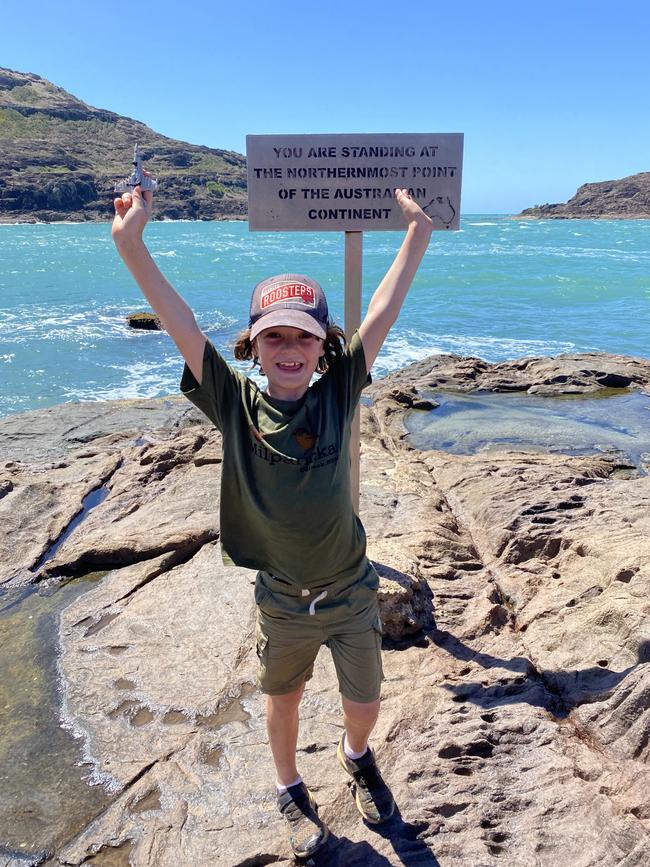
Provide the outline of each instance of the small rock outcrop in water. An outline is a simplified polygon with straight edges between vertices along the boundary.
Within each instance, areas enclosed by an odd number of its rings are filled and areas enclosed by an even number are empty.
[[[162,330],[162,326],[160,320],[154,312],[138,312],[130,314],[126,317],[127,323],[129,326],[135,329],[148,330]]]
[[[644,172],[620,179],[586,184],[582,185],[568,202],[540,205],[525,209],[516,217],[532,219],[650,219],[650,172]]]
[[[371,386],[373,405],[362,407],[361,515],[368,533],[369,553],[381,573],[380,601],[385,632],[383,710],[372,740],[400,813],[379,831],[361,822],[334,753],[342,725],[336,679],[328,653],[322,651],[306,694],[298,763],[333,833],[317,864],[345,867],[449,863],[463,867],[647,866],[650,853],[650,603],[650,475],[616,476],[616,461],[604,454],[573,456],[506,450],[464,455],[415,450],[405,438],[404,418],[432,388],[589,392],[619,383],[650,393],[650,361],[598,354],[521,360],[495,365],[454,355],[428,359]],[[170,399],[71,404],[0,419],[0,518],[3,524],[0,582],[22,584],[109,568],[103,582],[70,603],[60,620],[60,667],[66,723],[80,736],[85,760],[114,795],[108,808],[52,853],[51,865],[80,865],[114,857],[137,867],[192,865],[199,867],[292,863],[272,792],[273,768],[266,740],[262,697],[255,688],[253,572],[222,566],[218,548],[220,436],[183,397]],[[88,493],[101,487],[106,495],[58,546]]]
[[[129,175],[132,169],[133,147],[138,141],[144,165],[160,181],[155,203],[154,219],[204,219],[245,218],[247,211],[245,156],[235,152],[194,145],[162,136],[142,123],[107,110],[94,108],[38,75],[0,68],[0,222],[51,221],[96,221],[112,219],[115,182]]]

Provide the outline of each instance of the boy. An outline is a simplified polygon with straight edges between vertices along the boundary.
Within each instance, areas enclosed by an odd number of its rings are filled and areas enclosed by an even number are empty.
[[[381,668],[381,629],[377,600],[378,576],[367,558],[364,528],[353,510],[350,490],[349,433],[351,420],[374,361],[398,313],[429,242],[433,223],[403,188],[394,192],[407,224],[407,233],[397,256],[373,296],[361,326],[344,350],[342,332],[331,324],[322,287],[305,275],[285,274],[263,280],[253,291],[248,330],[240,337],[234,354],[259,363],[269,383],[264,391],[228,365],[199,328],[191,310],[159,271],[141,238],[152,211],[153,193],[136,188],[116,199],[113,237],[119,253],[186,361],[179,388],[222,431],[223,447],[220,536],[225,556],[239,565],[257,569],[255,596],[258,608],[257,650],[260,661],[259,685],[267,695],[267,728],[277,776],[278,807],[287,820],[291,847],[298,857],[309,857],[325,842],[328,831],[296,767],[299,704],[319,647],[326,642],[332,653],[342,697],[344,732],[337,750],[338,761],[355,782],[356,805],[364,819],[378,824],[393,815],[394,801],[379,772],[368,739],[379,715]],[[315,371],[323,376],[310,386]]]

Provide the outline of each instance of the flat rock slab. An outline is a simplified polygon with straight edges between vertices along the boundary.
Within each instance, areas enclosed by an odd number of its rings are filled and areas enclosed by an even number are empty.
[[[98,587],[81,596],[61,614],[61,672],[66,684],[66,702],[63,716],[75,730],[88,734],[84,748],[86,760],[94,762],[96,779],[118,791],[151,765],[185,746],[191,733],[216,727],[229,706],[241,695],[244,683],[253,680],[254,667],[247,663],[254,631],[251,586],[255,575],[249,570],[223,567],[217,545],[207,543],[186,563],[171,568],[162,556],[110,572]]]
[[[34,583],[39,564],[46,553],[83,510],[83,501],[116,471],[119,461],[115,455],[98,453],[92,455],[79,455],[73,462],[64,459],[44,464],[8,461],[0,465],[0,473],[5,485],[5,494],[0,500],[0,521],[5,531],[0,538],[0,584]]]
[[[3,461],[34,464],[42,466],[65,457],[75,448],[102,440],[102,451],[112,451],[131,439],[134,445],[139,440],[146,443],[148,433],[174,430],[186,423],[189,417],[196,419],[200,416],[186,399],[175,396],[173,398],[137,399],[118,401],[77,401],[44,409],[15,414],[0,419],[0,453]]]
[[[94,564],[109,568],[174,550],[179,558],[190,555],[199,545],[217,538],[218,478],[209,467],[221,461],[220,437],[198,423],[199,413],[184,411],[184,401],[164,399],[148,407],[146,401],[104,402],[92,422],[91,403],[63,405],[60,419],[52,418],[52,409],[43,410],[46,420],[30,412],[0,420],[3,460],[0,464],[0,519],[9,531],[0,543],[0,584],[29,584],[52,576],[71,575],[92,570]],[[184,425],[184,430],[170,451],[167,441]],[[189,465],[196,471],[190,480],[186,471]]]

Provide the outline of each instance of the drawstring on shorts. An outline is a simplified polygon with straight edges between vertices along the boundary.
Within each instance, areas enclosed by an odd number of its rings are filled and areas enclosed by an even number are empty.
[[[309,609],[309,614],[313,616],[316,614],[315,608],[316,604],[324,599],[327,595],[327,590],[323,590],[318,596],[314,598],[310,604]]]

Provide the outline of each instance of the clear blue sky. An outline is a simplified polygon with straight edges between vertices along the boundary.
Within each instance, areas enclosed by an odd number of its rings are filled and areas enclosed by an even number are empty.
[[[445,4],[429,0],[375,0],[366,4],[333,0],[321,3],[272,0],[245,2],[106,2],[71,0],[31,5],[22,0],[2,0],[0,7],[0,66],[40,74],[90,104],[141,120],[162,134],[195,143],[245,152],[245,134],[351,132],[465,132],[465,156],[462,206],[465,213],[515,212],[532,204],[567,200],[582,182],[612,179],[650,169],[650,63],[648,59],[650,4],[638,0],[607,3],[596,0],[450,0]]]

